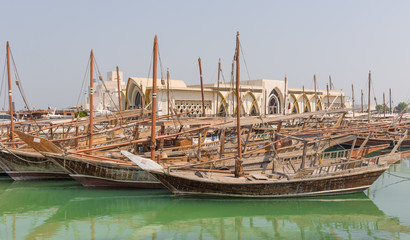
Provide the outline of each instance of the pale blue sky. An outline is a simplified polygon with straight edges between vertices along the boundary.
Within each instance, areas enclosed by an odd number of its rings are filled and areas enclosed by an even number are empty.
[[[117,64],[126,78],[131,76],[144,77],[148,75],[154,35],[158,34],[160,51],[164,68],[170,67],[171,78],[184,80],[189,84],[197,84],[199,80],[197,57],[202,58],[205,83],[216,83],[217,61],[221,57],[225,77],[229,76],[231,60],[234,51],[236,31],[240,31],[242,45],[251,78],[282,79],[287,74],[290,87],[300,87],[313,88],[313,74],[317,75],[319,87],[325,88],[330,74],[337,89],[343,89],[351,96],[351,83],[355,85],[356,100],[360,100],[360,89],[365,88],[369,69],[372,73],[378,102],[382,103],[382,92],[392,88],[394,102],[409,101],[410,95],[410,1],[378,1],[374,0],[330,1],[209,1],[60,1],[2,1],[0,16],[0,50],[1,76],[3,72],[6,40],[9,40],[25,91],[31,106],[44,108],[48,106],[67,107],[76,104],[91,47],[105,79],[107,71],[114,70]],[[23,107],[18,92],[14,90],[18,110]],[[246,70],[242,68],[242,80],[248,80]],[[2,108],[4,97],[3,92],[0,100]]]

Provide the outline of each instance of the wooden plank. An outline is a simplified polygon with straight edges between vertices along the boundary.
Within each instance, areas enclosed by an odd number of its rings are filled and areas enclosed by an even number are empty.
[[[25,142],[30,146],[37,151],[42,152],[60,153],[60,154],[64,152],[53,143],[43,138],[32,136],[19,131],[13,131],[13,133],[17,134],[21,140]]]

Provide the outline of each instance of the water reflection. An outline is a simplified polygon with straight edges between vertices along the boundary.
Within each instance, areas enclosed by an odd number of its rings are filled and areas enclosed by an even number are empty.
[[[183,239],[333,239],[352,239],[383,238],[410,239],[410,228],[408,222],[403,222],[402,215],[391,214],[391,205],[383,200],[386,190],[404,183],[390,175],[382,177],[368,192],[369,196],[364,193],[344,196],[308,199],[272,200],[208,199],[194,199],[174,197],[166,190],[94,190],[86,189],[71,181],[61,182],[46,182],[14,183],[0,180],[0,239],[32,239],[36,238],[67,239]],[[409,177],[409,166],[402,163],[390,172]],[[405,197],[407,203],[401,206],[402,211],[407,208],[409,197],[408,192]],[[408,168],[403,172],[401,168]]]

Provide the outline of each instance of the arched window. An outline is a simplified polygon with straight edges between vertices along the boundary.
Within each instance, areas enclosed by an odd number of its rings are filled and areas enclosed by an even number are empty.
[[[226,111],[225,104],[221,104],[219,109],[218,116],[226,116]]]
[[[135,103],[134,108],[139,109],[143,108],[143,98],[142,94],[138,91],[135,98]]]
[[[281,105],[279,95],[276,90],[272,90],[272,92],[270,93],[268,105],[268,114],[279,114],[281,111]]]
[[[258,112],[254,104],[251,109],[250,114],[252,116],[257,116],[258,114]]]

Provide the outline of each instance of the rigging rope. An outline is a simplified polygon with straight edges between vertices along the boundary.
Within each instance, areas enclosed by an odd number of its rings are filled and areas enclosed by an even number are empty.
[[[110,99],[110,100],[113,104],[116,110],[119,111],[119,108],[115,103],[105,84],[103,80],[102,76],[97,63],[95,56],[94,55],[94,60],[95,64],[94,64],[96,67],[99,75],[98,77],[100,81],[101,81],[104,88]],[[123,117],[121,112],[119,112],[121,118]],[[103,94],[103,96],[105,102],[105,97]],[[118,119],[115,114],[116,119],[118,120]],[[103,108],[105,107],[104,105]],[[119,80],[118,78],[117,80]],[[119,92],[118,94],[120,94]]]
[[[1,143],[0,144],[0,150],[5,150],[17,158],[25,162],[31,163],[34,164],[38,164],[43,163],[51,161],[48,159],[41,161],[36,162],[34,161],[27,160],[22,158],[11,151],[5,146]]]
[[[20,82],[20,78],[17,69],[14,59],[11,49],[10,50],[10,55],[13,63],[14,71],[16,79],[16,84],[18,87],[20,93],[22,97],[26,107],[31,117],[31,118],[42,133],[46,135],[46,134],[39,125],[37,121],[34,118],[32,114],[32,112],[29,106],[24,93],[22,86]],[[13,116],[12,115],[10,120],[12,121]]]
[[[4,98],[2,111],[3,110],[5,109],[6,99],[6,85],[5,81],[6,65],[6,58],[7,60],[6,56],[5,59],[3,71],[2,81],[0,91],[0,95],[3,91],[3,84],[5,88],[4,89]]]
[[[89,59],[87,64],[83,79],[83,81],[81,87],[80,92],[78,96],[77,102],[76,104],[77,112],[79,112],[79,107],[78,107],[80,99],[81,96],[83,92],[86,79],[86,77],[88,74],[90,62],[90,59]],[[82,108],[84,109],[87,107],[85,106]]]

